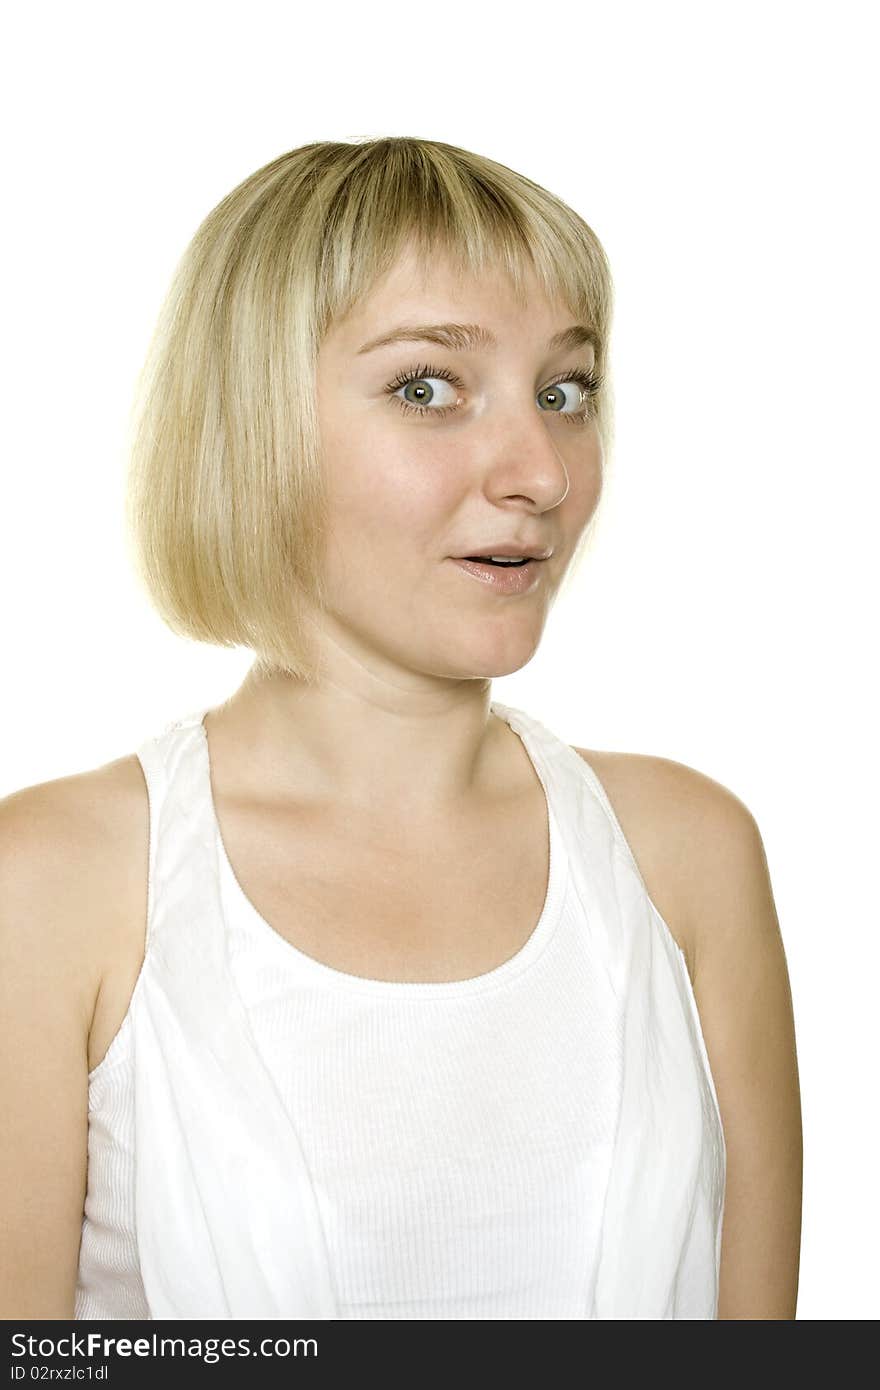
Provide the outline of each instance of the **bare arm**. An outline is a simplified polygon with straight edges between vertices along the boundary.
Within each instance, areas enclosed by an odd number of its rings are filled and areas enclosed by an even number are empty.
[[[687,897],[694,962],[693,985],[722,1115],[728,1159],[718,1312],[719,1319],[795,1319],[797,1302],[802,1208],[802,1127],[794,1016],[786,959],[762,838],[753,817],[739,799],[716,783],[691,771],[695,796],[690,808],[700,813],[691,822],[692,866]]]
[[[21,789],[0,800],[0,1015],[3,1024],[0,1063],[0,1231],[0,1319],[72,1319],[87,1173],[88,1101],[88,1036],[99,984],[89,920],[90,868],[82,843],[89,830],[76,815],[77,797],[71,794],[73,778]]]

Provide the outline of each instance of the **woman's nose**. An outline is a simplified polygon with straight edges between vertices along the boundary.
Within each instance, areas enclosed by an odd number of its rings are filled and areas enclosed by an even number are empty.
[[[491,452],[491,485],[495,494],[527,498],[542,510],[559,505],[569,491],[569,477],[562,452],[553,437],[552,422],[547,422],[535,404],[531,410],[518,410],[503,427],[493,426]]]

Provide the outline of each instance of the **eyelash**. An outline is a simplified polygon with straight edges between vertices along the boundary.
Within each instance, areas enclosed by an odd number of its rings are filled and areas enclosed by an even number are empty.
[[[428,407],[413,405],[395,394],[400,389],[411,381],[432,377],[446,380],[458,388],[463,388],[463,383],[451,372],[446,369],[439,369],[425,364],[402,373],[384,388],[393,402],[405,412],[422,416],[427,415],[441,417],[457,410],[457,406]],[[570,381],[579,382],[588,399],[586,408],[578,412],[546,412],[558,414],[569,423],[582,424],[590,417],[592,400],[601,388],[604,378],[592,370],[576,369],[560,375],[541,389],[548,390],[557,385]]]

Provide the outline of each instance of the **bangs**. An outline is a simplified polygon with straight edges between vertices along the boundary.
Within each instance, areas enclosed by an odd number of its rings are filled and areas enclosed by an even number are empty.
[[[321,336],[335,319],[345,316],[393,266],[408,246],[414,245],[428,277],[433,261],[441,255],[461,278],[481,278],[490,273],[504,275],[519,306],[525,302],[527,276],[534,275],[547,298],[562,303],[574,317],[592,327],[602,357],[610,326],[612,279],[604,250],[589,225],[555,196],[504,166],[443,143],[400,138],[373,141],[363,146],[339,146],[339,179],[327,206],[325,253],[319,285],[317,326]]]

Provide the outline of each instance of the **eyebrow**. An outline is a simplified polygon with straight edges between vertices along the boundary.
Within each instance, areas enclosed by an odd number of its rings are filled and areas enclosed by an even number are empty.
[[[401,341],[429,341],[454,351],[465,351],[483,348],[497,348],[498,340],[492,332],[478,324],[429,324],[401,325],[361,346],[358,350],[358,355]],[[550,352],[573,349],[590,343],[597,352],[599,348],[599,335],[588,325],[575,324],[550,338],[546,346]]]

